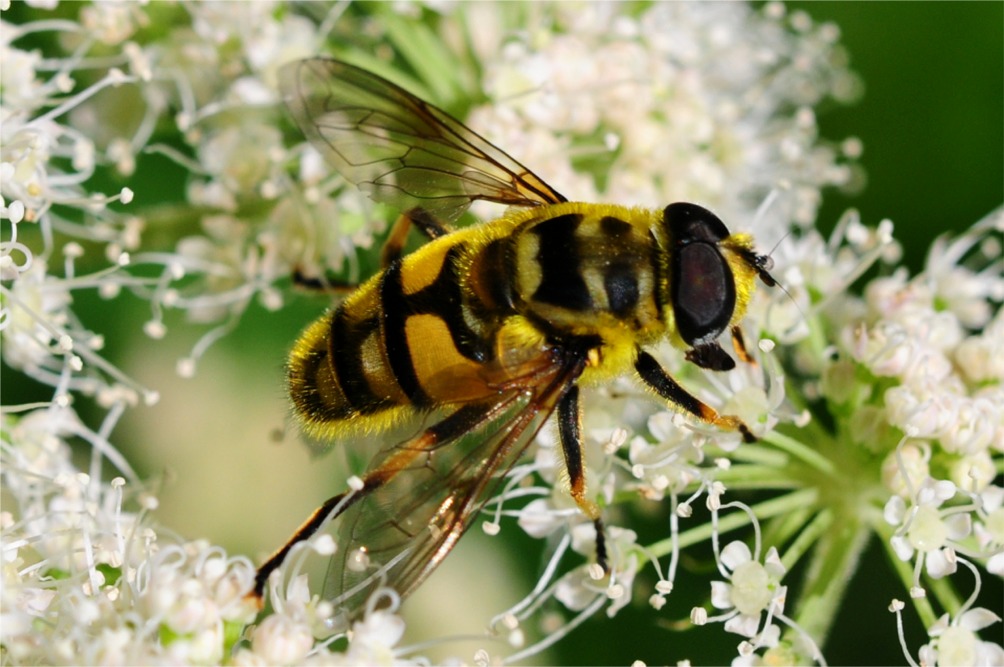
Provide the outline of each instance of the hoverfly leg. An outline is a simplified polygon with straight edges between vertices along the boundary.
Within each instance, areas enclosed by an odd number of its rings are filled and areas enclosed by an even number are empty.
[[[741,328],[742,327],[736,326],[731,329],[733,345],[734,350],[736,354],[743,362],[755,365],[756,361],[749,353],[745,345],[744,338]]]
[[[717,371],[725,371],[732,370],[735,366],[735,362],[724,350],[717,342],[712,342],[701,345],[696,345],[685,354],[687,360],[702,368]]]
[[[569,484],[570,494],[584,514],[593,521],[596,529],[596,557],[604,572],[608,571],[607,555],[603,527],[599,507],[586,496],[586,486],[581,429],[581,411],[579,407],[579,388],[574,385],[569,388],[557,406],[557,414],[559,438],[564,457]]]
[[[558,403],[558,415],[559,437],[565,461],[571,496],[586,516],[595,521],[599,516],[599,510],[595,503],[586,497],[586,485],[581,432],[581,412],[579,408],[579,388],[573,384]]]
[[[342,513],[357,500],[360,496],[349,499],[345,499],[346,493],[342,493],[330,498],[313,512],[288,541],[273,554],[256,572],[253,595],[261,605],[265,587],[269,577],[283,562],[291,550],[296,544],[313,536],[326,522],[333,509],[345,501],[338,513]]]
[[[673,379],[649,353],[639,350],[635,365],[636,369],[643,381],[659,395],[670,403],[706,422],[727,430],[740,431],[745,442],[755,442],[756,438],[745,424],[737,417],[721,414],[689,393]]]
[[[444,236],[454,231],[447,223],[439,219],[428,211],[420,207],[416,207],[409,210],[406,215],[410,218],[411,223],[415,225],[431,240]]]
[[[469,404],[460,408],[442,420],[391,450],[388,455],[369,470],[362,480],[362,487],[348,495],[344,493],[332,497],[314,511],[289,540],[257,570],[253,595],[260,603],[269,577],[282,563],[296,544],[313,536],[329,519],[333,520],[368,495],[382,488],[400,473],[412,467],[416,459],[433,451],[444,442],[453,442],[460,436],[494,418],[501,409],[491,404]]]
[[[605,575],[610,573],[610,568],[607,551],[604,525],[601,517],[598,517],[593,520],[596,536],[596,561]]]
[[[446,235],[453,230],[426,210],[419,207],[415,207],[401,214],[395,222],[384,244],[381,254],[381,264],[385,268],[401,257],[408,233],[413,224],[431,240]]]

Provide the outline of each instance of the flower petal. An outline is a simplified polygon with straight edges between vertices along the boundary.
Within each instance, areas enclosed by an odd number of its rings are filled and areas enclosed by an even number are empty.
[[[959,626],[975,632],[1001,621],[1001,617],[988,609],[981,607],[968,610],[959,617]]]
[[[720,581],[711,581],[712,590],[711,599],[713,606],[719,609],[731,609],[733,606],[731,600],[731,587],[728,583]]]
[[[753,638],[757,633],[759,625],[759,617],[739,614],[729,619],[724,625],[724,629],[729,632],[750,638]]]
[[[744,543],[740,541],[733,541],[724,548],[721,553],[721,561],[730,571],[734,571],[738,566],[743,564],[752,560],[752,555],[748,546]]]

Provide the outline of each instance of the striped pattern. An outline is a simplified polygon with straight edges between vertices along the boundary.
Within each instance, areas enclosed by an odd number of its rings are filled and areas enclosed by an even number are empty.
[[[525,215],[483,227],[488,232],[464,231],[433,240],[414,254],[394,261],[380,274],[360,288],[328,316],[310,326],[292,352],[287,370],[291,396],[308,431],[320,436],[342,434],[347,423],[365,430],[380,430],[400,415],[445,405],[492,399],[498,389],[491,384],[508,360],[495,360],[501,351],[521,364],[532,364],[544,341],[589,335],[606,342],[608,332],[622,344],[626,332],[664,331],[657,294],[658,251],[652,229],[653,212],[606,208],[585,210],[571,203],[530,211]],[[513,345],[527,347],[513,355],[507,349]]]
[[[517,280],[528,310],[557,330],[583,331],[584,327],[601,330],[605,327],[626,325],[640,330],[662,326],[657,297],[658,255],[649,225],[630,222],[615,216],[569,213],[543,219],[532,225],[518,238],[519,271]]]
[[[494,358],[494,331],[486,326],[487,304],[463,296],[461,277],[472,265],[464,244],[458,242],[447,250],[435,278],[412,293],[406,293],[405,284],[417,282],[407,275],[407,261],[395,260],[376,280],[366,284],[327,317],[311,326],[291,354],[287,372],[290,394],[309,431],[360,417],[378,415],[393,408],[424,409],[442,402],[442,378],[430,378],[429,354],[439,352],[438,358],[452,359],[451,368],[440,369],[448,373],[463,373],[457,366],[465,364],[472,370]],[[494,311],[513,299],[499,275],[506,262],[502,244],[490,244],[482,269]],[[440,389],[431,395],[427,388],[429,384]],[[461,391],[465,385],[461,376],[456,385]],[[480,391],[468,381],[468,390]]]
[[[577,231],[583,216],[579,214],[567,214],[542,221],[532,228],[531,232],[538,237],[536,260],[541,277],[540,283],[532,294],[532,300],[574,311],[586,311],[593,307],[593,300],[582,273],[582,259]]]

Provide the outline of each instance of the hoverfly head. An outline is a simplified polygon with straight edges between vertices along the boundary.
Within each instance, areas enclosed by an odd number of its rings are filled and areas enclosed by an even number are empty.
[[[677,332],[687,345],[696,347],[715,341],[732,320],[737,300],[736,279],[727,250],[723,245],[730,237],[729,231],[721,220],[709,210],[691,203],[672,203],[663,210],[663,223],[669,239],[668,263],[669,303],[664,306],[671,309]]]
[[[702,367],[726,370],[735,365],[716,341],[726,328],[738,326],[740,320],[745,314],[758,276],[765,285],[772,286],[776,283],[769,272],[773,263],[769,256],[756,253],[750,234],[731,234],[721,219],[707,209],[690,203],[673,203],[663,210],[663,223],[668,239],[668,288],[667,321],[673,323],[675,331],[684,344],[692,348],[687,357]]]

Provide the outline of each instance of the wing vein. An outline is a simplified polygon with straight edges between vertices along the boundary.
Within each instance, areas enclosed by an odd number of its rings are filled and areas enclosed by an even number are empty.
[[[485,200],[512,206],[526,207],[567,201],[530,170],[439,108],[425,102],[392,83],[344,62],[316,57],[288,65],[279,73],[283,94],[292,116],[310,142],[343,177],[361,187],[373,199],[405,210],[421,207],[447,222],[454,220],[475,200]]]

